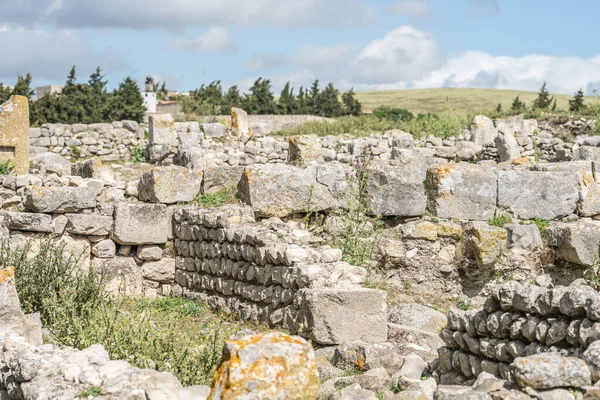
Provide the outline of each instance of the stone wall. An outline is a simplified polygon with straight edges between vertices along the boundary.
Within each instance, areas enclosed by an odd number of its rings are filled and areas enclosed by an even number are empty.
[[[29,145],[28,140],[29,114],[28,99],[23,96],[12,96],[9,100],[0,105],[0,162],[10,161],[14,165],[16,173],[25,173],[29,172]]]

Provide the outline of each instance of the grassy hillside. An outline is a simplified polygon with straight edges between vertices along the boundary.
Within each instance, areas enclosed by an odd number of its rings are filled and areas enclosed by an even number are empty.
[[[363,106],[363,110],[372,110],[380,106],[386,106],[407,109],[415,114],[431,112],[436,113],[442,111],[446,105],[446,101],[449,106],[459,112],[483,111],[496,108],[498,103],[501,103],[504,110],[510,109],[513,100],[518,94],[521,100],[529,106],[537,96],[536,92],[512,90],[479,89],[459,88],[437,88],[435,89],[419,89],[384,91],[373,91],[357,92],[356,96]],[[573,96],[565,95],[556,95],[558,108],[568,110],[568,101]],[[586,102],[595,101],[595,98],[587,98]]]

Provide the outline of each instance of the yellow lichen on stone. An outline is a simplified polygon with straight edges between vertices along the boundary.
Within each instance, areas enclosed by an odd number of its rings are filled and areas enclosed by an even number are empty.
[[[14,278],[14,267],[10,266],[8,267],[0,270],[0,284],[3,284]]]
[[[277,332],[269,332],[252,336],[248,336],[236,341],[227,341],[224,351],[223,359],[213,379],[213,385],[209,398],[211,400],[229,400],[245,398],[260,399],[276,399],[307,400],[316,399],[319,391],[319,381],[313,349],[304,339]]]
[[[23,96],[12,96],[8,101],[0,105],[0,162],[10,161],[15,167],[15,172],[19,174],[24,174],[29,173],[29,102],[27,98]]]

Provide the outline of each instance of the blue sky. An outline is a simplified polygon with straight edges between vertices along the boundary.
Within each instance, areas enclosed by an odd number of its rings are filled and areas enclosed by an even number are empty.
[[[536,90],[546,80],[551,91],[570,94],[582,86],[587,93],[600,86],[600,50],[596,44],[600,29],[596,21],[600,11],[600,0],[413,0],[48,0],[0,0],[0,81],[11,84],[18,73],[32,72],[35,84],[63,83],[70,67],[77,64],[79,78],[84,81],[97,65],[102,67],[112,87],[129,74],[141,82],[147,73],[166,81],[170,89],[189,90],[219,78],[226,86],[237,84],[244,90],[259,76],[270,78],[276,91],[288,80],[295,86],[308,85],[317,78],[324,82],[332,81],[341,89],[352,87],[358,90],[439,87],[479,87]]]

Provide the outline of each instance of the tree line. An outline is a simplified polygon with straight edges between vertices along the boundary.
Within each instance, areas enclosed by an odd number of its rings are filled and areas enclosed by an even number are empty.
[[[9,99],[11,95],[21,95],[30,99],[30,121],[32,125],[40,125],[46,123],[61,123],[70,124],[81,123],[86,124],[124,120],[142,121],[146,111],[140,90],[135,80],[130,77],[125,78],[116,89],[111,92],[107,90],[107,82],[99,66],[85,84],[77,82],[75,65],[70,71],[61,93],[51,93],[36,101],[31,101],[35,93],[31,86],[32,78],[31,74],[17,77],[17,82],[12,89],[0,82],[0,103]]]
[[[550,111],[554,112],[557,111],[557,101],[555,96],[551,96],[546,86],[548,85],[544,82],[543,86],[539,89],[537,98],[532,103],[529,109],[532,111],[542,111],[546,112]],[[584,102],[584,93],[581,87],[574,95],[572,99],[568,101],[569,105],[569,111],[576,113],[584,113],[588,108]],[[510,110],[512,114],[520,114],[528,111],[528,107],[524,102],[520,100],[520,96],[516,96],[512,103]],[[500,102],[496,108],[496,112],[501,113],[503,112]]]
[[[250,114],[308,114],[326,117],[336,117],[361,114],[362,106],[356,98],[353,88],[341,94],[331,82],[321,90],[319,80],[315,80],[310,88],[299,87],[297,94],[288,81],[280,93],[279,98],[275,98],[270,80],[259,77],[245,94],[241,94],[238,87],[234,85],[225,92],[219,79],[190,92],[189,96],[180,96],[185,114],[212,115],[229,114],[231,107],[237,107],[242,108]]]

